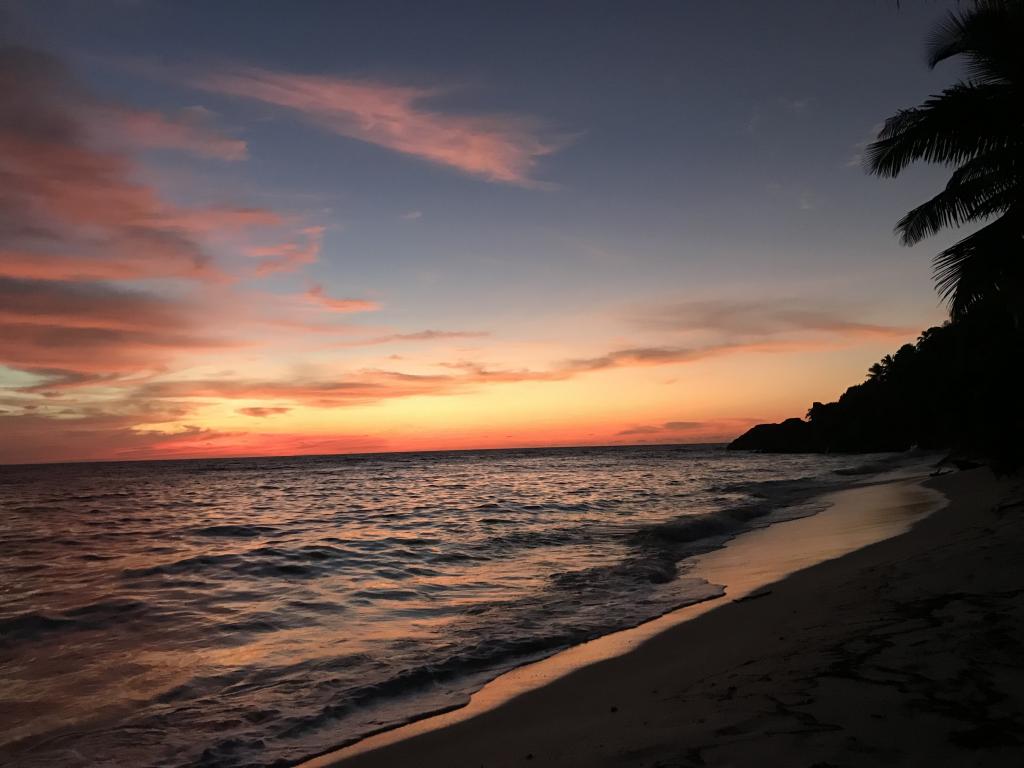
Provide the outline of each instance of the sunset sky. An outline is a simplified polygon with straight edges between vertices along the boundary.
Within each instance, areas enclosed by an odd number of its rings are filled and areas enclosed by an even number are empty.
[[[858,155],[887,116],[936,92],[960,74],[947,65],[931,73],[923,62],[923,39],[945,3],[841,2],[540,1],[534,2],[178,2],[155,0],[49,0],[0,4],[4,47],[0,71],[0,463],[725,440],[756,422],[803,414],[812,401],[834,399],[876,360],[945,317],[931,284],[929,258],[944,240],[906,250],[891,235],[894,221],[941,183],[942,169],[916,169],[895,182],[865,176]]]

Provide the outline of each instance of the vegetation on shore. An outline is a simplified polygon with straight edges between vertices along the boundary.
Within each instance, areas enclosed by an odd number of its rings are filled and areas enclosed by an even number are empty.
[[[1024,264],[1024,44],[1024,0],[975,0],[967,10],[951,13],[929,39],[927,54],[930,67],[955,56],[964,60],[968,77],[915,108],[902,110],[888,120],[865,156],[869,173],[894,178],[915,161],[935,163],[954,168],[945,189],[901,218],[895,229],[904,244],[911,245],[946,228],[972,224],[978,228],[934,258],[936,288],[950,306],[950,323],[925,331],[919,338],[871,367],[867,381],[851,387],[834,403],[812,405],[806,418],[755,427],[732,443],[729,448],[788,452],[905,450],[911,447],[947,448],[986,457],[1002,470],[1024,465]]]
[[[730,449],[778,452],[854,452],[903,451],[911,448],[950,449],[966,455],[987,458],[998,469],[1008,471],[1024,463],[1024,331],[1007,324],[1001,317],[989,318],[978,316],[924,331],[915,344],[907,344],[871,367],[866,381],[850,387],[835,403],[813,403],[805,419],[791,419],[779,424],[758,425],[731,443]]]

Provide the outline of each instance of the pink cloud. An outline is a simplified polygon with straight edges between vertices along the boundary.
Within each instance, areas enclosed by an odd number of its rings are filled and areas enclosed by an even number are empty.
[[[375,311],[381,308],[378,303],[369,300],[346,298],[334,298],[326,295],[323,286],[315,283],[304,295],[311,301],[334,312],[347,313],[354,313]]]
[[[339,135],[360,140],[492,181],[528,186],[538,184],[530,177],[539,159],[556,151],[565,144],[564,139],[543,138],[536,121],[514,116],[447,114],[428,107],[426,103],[440,95],[440,91],[421,87],[399,86],[328,76],[290,74],[250,68],[206,76],[196,83],[200,88],[266,103],[293,111],[303,118]]]
[[[278,212],[263,208],[221,205],[198,208],[180,208],[165,212],[164,220],[167,225],[195,235],[203,235],[241,232],[253,228],[265,228],[278,227],[287,223],[287,219]]]
[[[109,143],[114,141],[123,142],[140,149],[174,150],[226,161],[239,161],[248,158],[247,143],[243,140],[227,136],[217,130],[213,124],[212,113],[202,107],[192,107],[180,110],[178,114],[170,116],[154,111],[139,110],[116,106],[103,105],[92,110],[91,128],[99,140]]]
[[[306,227],[299,232],[303,238],[270,246],[250,247],[247,252],[249,256],[260,259],[260,263],[256,271],[257,276],[264,277],[275,273],[295,271],[303,266],[315,263],[318,259],[323,239],[324,227]]]
[[[31,279],[89,281],[104,280],[123,280],[168,277],[184,277],[193,278],[201,276],[213,279],[217,273],[209,267],[203,268],[199,264],[173,260],[162,262],[152,259],[148,253],[127,253],[105,257],[98,255],[83,256],[58,252],[21,250],[0,250],[0,276]]]
[[[234,205],[180,206],[166,200],[153,186],[139,182],[139,163],[127,150],[142,148],[171,148],[228,159],[240,157],[245,144],[215,132],[205,111],[194,108],[171,117],[103,102],[86,92],[53,57],[24,48],[0,47],[0,217],[0,275],[36,279],[71,280],[123,280],[171,278],[221,282],[228,278],[214,262],[208,249],[213,241],[239,248],[243,244],[285,237],[279,230],[296,226],[295,222],[269,209]],[[316,259],[323,230],[308,227],[295,239],[278,246],[248,246],[264,252],[264,271],[293,269]]]
[[[267,210],[230,206],[183,208],[167,201],[153,188],[137,181],[138,164],[124,149],[140,143],[230,154],[239,148],[199,129],[198,125],[101,103],[83,90],[53,57],[23,48],[0,48],[0,231],[0,274],[23,278],[105,280],[170,277],[206,280],[224,279],[207,252],[202,239],[215,233],[238,232],[249,227],[282,225],[282,217]],[[97,113],[105,115],[119,127],[103,143],[95,138]],[[117,141],[117,132],[127,125],[139,141]]]
[[[83,273],[88,273],[95,262],[107,260],[137,265],[131,273],[206,278],[214,274],[207,255],[185,227],[178,226],[169,214],[174,211],[163,204],[152,189],[129,181],[131,167],[126,159],[87,148],[7,131],[0,124],[0,170],[5,177],[5,191],[0,194],[0,245],[7,251],[33,255],[40,261],[56,260],[68,264],[73,258],[84,262]]]

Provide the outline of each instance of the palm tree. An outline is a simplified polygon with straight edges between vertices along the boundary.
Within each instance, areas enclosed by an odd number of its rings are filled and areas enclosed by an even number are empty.
[[[980,228],[934,257],[936,288],[949,305],[953,319],[961,319],[979,305],[1001,306],[1019,319],[1024,308],[1024,82],[1024,0],[975,0],[968,10],[950,13],[928,41],[927,54],[930,68],[954,56],[965,59],[968,78],[927,99],[920,107],[902,110],[888,120],[865,156],[868,172],[885,177],[896,177],[914,161],[937,163],[955,168],[945,188],[935,197],[907,213],[895,228],[904,244],[912,245],[944,228],[983,222]]]
[[[868,380],[884,381],[888,376],[888,374],[892,367],[893,359],[892,355],[887,354],[878,362],[871,365],[868,372]]]

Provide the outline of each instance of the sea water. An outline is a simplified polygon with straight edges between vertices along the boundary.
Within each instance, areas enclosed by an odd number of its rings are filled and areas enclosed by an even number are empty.
[[[0,467],[0,764],[24,766],[284,766],[406,720],[463,704],[471,692],[503,671],[568,646],[721,594],[721,587],[687,575],[689,558],[745,530],[816,511],[814,496],[850,482],[849,468],[866,460],[824,456],[773,456],[727,452],[720,446],[660,446],[17,466]]]

